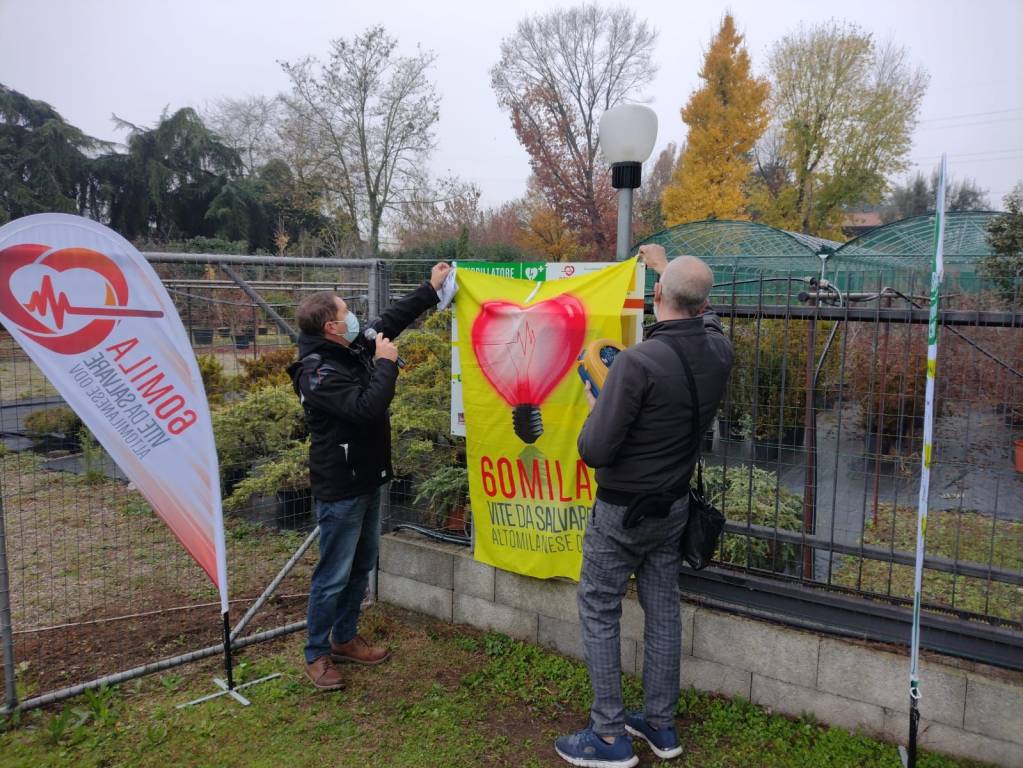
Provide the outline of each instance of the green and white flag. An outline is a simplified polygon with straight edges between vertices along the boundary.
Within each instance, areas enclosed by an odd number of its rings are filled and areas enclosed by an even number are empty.
[[[911,712],[909,766],[915,764],[917,725],[919,717],[918,702],[920,698],[919,672],[920,617],[922,582],[928,512],[930,473],[933,450],[934,400],[937,352],[940,287],[943,279],[943,247],[945,216],[946,155],[942,154],[936,205],[928,335],[928,349],[923,447],[918,507],[918,521],[915,563],[910,682]]]

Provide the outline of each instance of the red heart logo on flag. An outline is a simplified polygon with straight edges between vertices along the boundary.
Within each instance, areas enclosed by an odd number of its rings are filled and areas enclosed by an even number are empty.
[[[40,244],[21,244],[4,249],[0,254],[0,311],[8,322],[15,324],[32,340],[47,348],[62,354],[77,354],[91,349],[105,339],[117,322],[102,316],[80,321],[77,317],[96,313],[84,312],[74,305],[83,303],[110,309],[125,306],[128,296],[128,284],[122,272],[110,258],[101,253],[85,248],[66,248],[55,250]],[[25,270],[30,287],[21,286],[25,296],[16,296],[13,289],[21,270]],[[84,281],[75,275],[76,269],[93,273],[96,279]],[[65,327],[69,318],[75,321]]]

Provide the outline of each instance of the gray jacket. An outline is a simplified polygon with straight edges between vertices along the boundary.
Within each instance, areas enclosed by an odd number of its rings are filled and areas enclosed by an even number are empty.
[[[699,395],[701,433],[709,427],[724,395],[734,356],[733,349],[716,314],[708,312],[700,317],[660,322],[649,328],[646,341],[620,352],[611,367],[604,387],[578,438],[579,454],[588,465],[596,470],[597,487],[621,494],[632,494],[684,487],[691,477],[696,461],[692,431],[692,402],[684,370],[671,346],[655,337],[666,335],[678,339],[693,371]]]

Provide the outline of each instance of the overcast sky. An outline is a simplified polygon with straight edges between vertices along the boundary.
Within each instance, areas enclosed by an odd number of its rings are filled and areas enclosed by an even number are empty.
[[[359,3],[337,0],[0,0],[0,82],[53,105],[66,119],[97,138],[121,140],[110,119],[112,113],[137,124],[152,125],[165,107],[201,106],[217,97],[277,93],[288,86],[278,62],[313,55],[325,59],[330,39],[352,35],[372,24],[384,24],[407,52],[419,45],[438,54],[433,74],[441,99],[434,170],[478,183],[489,205],[522,195],[529,172],[528,161],[490,87],[489,70],[499,57],[499,40],[512,33],[519,17],[568,3],[480,0],[377,0]],[[880,38],[895,38],[932,76],[910,156],[914,165],[930,172],[942,151],[949,152],[952,175],[976,179],[999,209],[1002,198],[1023,175],[1023,0],[842,0],[738,0],[720,4],[690,0],[636,0],[628,4],[659,32],[655,55],[660,71],[646,96],[660,118],[658,149],[685,136],[678,110],[695,87],[703,53],[725,10],[730,8],[744,33],[757,71],[763,73],[771,45],[802,21],[813,23],[833,18],[856,22]]]

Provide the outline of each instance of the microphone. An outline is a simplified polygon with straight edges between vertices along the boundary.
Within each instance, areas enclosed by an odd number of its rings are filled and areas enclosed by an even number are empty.
[[[377,330],[382,323],[382,319],[378,317],[363,331],[363,337],[368,341],[375,341],[379,334]],[[399,368],[405,368],[406,363],[399,355],[395,362]]]

